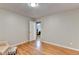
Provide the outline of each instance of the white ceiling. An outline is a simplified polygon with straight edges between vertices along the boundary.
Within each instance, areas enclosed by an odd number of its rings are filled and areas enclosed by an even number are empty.
[[[7,3],[1,4],[0,2],[0,8],[1,8],[14,12],[18,13],[22,15],[34,18],[39,18],[43,16],[51,15],[51,14],[64,11],[73,9],[78,8],[79,8],[79,4],[78,4],[74,3],[76,4],[68,3],[70,4],[65,3],[61,4],[63,3],[42,3],[38,4],[41,6],[37,7],[33,8],[34,7],[30,7],[26,4],[28,3]]]

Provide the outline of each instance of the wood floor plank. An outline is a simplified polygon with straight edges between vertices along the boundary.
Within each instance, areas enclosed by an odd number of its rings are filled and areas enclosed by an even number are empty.
[[[79,55],[79,51],[75,51],[75,50],[68,49],[61,47],[53,45],[43,42],[36,40],[37,41],[32,41],[29,43],[25,43],[21,45],[18,46],[17,51],[17,55]]]

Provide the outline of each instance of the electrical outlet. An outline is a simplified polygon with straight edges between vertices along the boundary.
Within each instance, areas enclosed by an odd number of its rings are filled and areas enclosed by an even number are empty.
[[[70,42],[70,45],[72,45],[72,42]]]

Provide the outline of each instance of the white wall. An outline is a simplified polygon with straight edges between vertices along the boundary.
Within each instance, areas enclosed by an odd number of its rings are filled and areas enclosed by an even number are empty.
[[[12,45],[20,43],[24,41],[27,41],[28,39],[28,20],[30,20],[30,18],[22,16],[12,12],[7,11],[0,9],[0,42],[1,40],[4,41],[2,40],[6,41],[10,42],[8,43]]]
[[[79,49],[79,10],[71,10],[73,11],[68,11],[60,13],[57,13],[50,16],[48,16],[42,19],[42,26],[43,24],[42,29],[42,40],[54,43],[59,44],[63,46],[71,47],[72,48]]]

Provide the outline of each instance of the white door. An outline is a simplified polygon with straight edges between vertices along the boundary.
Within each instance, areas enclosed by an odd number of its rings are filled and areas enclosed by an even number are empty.
[[[29,24],[29,28],[30,32],[29,30],[30,34],[29,33],[30,39],[29,37],[30,41],[35,40],[36,40],[36,22],[34,21],[30,21]]]

